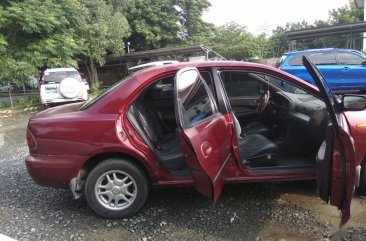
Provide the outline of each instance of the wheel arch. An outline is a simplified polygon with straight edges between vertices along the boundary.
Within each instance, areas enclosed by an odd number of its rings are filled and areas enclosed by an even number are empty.
[[[72,189],[74,189],[73,192],[80,192],[84,190],[86,179],[93,168],[97,165],[104,160],[111,158],[117,158],[126,160],[136,165],[143,171],[147,178],[149,182],[149,186],[153,185],[152,184],[152,178],[149,172],[147,167],[141,161],[134,157],[130,155],[124,153],[116,152],[108,152],[104,153],[101,153],[94,156],[88,159],[81,168],[76,178],[73,178],[76,180],[75,185]]]

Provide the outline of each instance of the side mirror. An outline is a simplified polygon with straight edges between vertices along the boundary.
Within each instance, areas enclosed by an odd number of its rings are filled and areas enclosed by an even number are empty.
[[[366,68],[366,61],[362,61],[364,62],[361,62],[361,66],[365,66]]]
[[[344,95],[342,99],[342,107],[344,111],[361,111],[366,109],[366,98],[365,96],[351,95]]]

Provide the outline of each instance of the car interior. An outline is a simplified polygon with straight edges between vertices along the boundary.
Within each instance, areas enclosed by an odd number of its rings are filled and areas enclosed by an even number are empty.
[[[279,170],[289,170],[315,167],[316,157],[321,146],[325,139],[327,127],[329,121],[327,109],[323,101],[299,88],[276,77],[260,73],[253,72],[227,71],[222,70],[219,75],[227,94],[233,114],[238,140],[241,163],[244,167],[253,171],[260,170],[274,171]],[[174,175],[190,176],[190,172],[179,144],[178,131],[175,117],[174,98],[174,76],[170,76],[158,80],[144,90],[131,105],[128,112],[128,117],[130,121],[155,155],[159,162]],[[208,87],[218,101],[211,72],[207,71],[200,72]]]

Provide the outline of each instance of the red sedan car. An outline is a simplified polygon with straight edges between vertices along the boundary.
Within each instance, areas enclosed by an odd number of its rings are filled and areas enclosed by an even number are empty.
[[[135,214],[145,203],[150,187],[186,185],[194,185],[199,192],[217,201],[225,183],[318,179],[317,188],[321,198],[342,209],[342,224],[349,219],[350,203],[354,189],[359,182],[365,191],[365,167],[360,171],[366,152],[366,122],[365,115],[366,97],[356,95],[334,96],[315,67],[304,58],[305,64],[319,86],[319,90],[306,82],[272,67],[244,62],[214,62],[184,63],[142,70],[120,81],[97,97],[83,104],[70,104],[49,109],[41,112],[29,120],[27,138],[30,154],[26,159],[27,170],[37,184],[59,188],[70,188],[76,198],[84,194],[89,205],[99,215],[110,218],[119,218]],[[358,116],[352,113],[363,113]]]

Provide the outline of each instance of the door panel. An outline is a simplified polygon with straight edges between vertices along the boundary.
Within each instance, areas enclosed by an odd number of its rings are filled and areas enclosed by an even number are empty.
[[[331,205],[337,206],[341,211],[341,227],[350,219],[350,206],[354,188],[356,170],[355,169],[355,163],[353,142],[348,130],[348,125],[343,114],[338,106],[338,101],[333,94],[329,86],[323,76],[315,66],[305,57],[303,57],[303,63],[317,84],[327,108],[333,129],[333,139],[332,158],[328,160],[330,162],[331,168],[327,168],[330,173],[322,173],[320,174],[330,178],[330,188],[322,186],[317,188],[324,191],[321,193],[321,198],[326,201],[330,200]],[[319,182],[319,176],[317,184],[324,185],[324,180]]]
[[[341,69],[341,80],[339,84],[339,89],[366,89],[365,77],[366,71],[366,67],[365,63],[366,59],[363,57],[354,53],[339,52],[338,55],[340,63]]]
[[[206,122],[204,122],[194,127],[182,130],[183,142],[181,142],[182,149],[185,154],[189,154],[186,157],[187,164],[192,171],[195,181],[196,189],[205,196],[213,198],[215,203],[220,196],[223,183],[220,177],[220,171],[231,154],[231,139],[225,138],[233,127],[228,126],[223,115],[218,115]]]
[[[233,128],[232,124],[227,122],[224,116],[218,112],[214,98],[207,85],[196,68],[185,68],[177,72],[175,79],[175,98],[176,116],[180,134],[180,143],[188,166],[192,171],[193,176],[196,189],[204,195],[210,197],[216,202],[220,195],[223,185],[223,180],[219,177],[222,171],[231,156],[231,141],[233,133]]]

